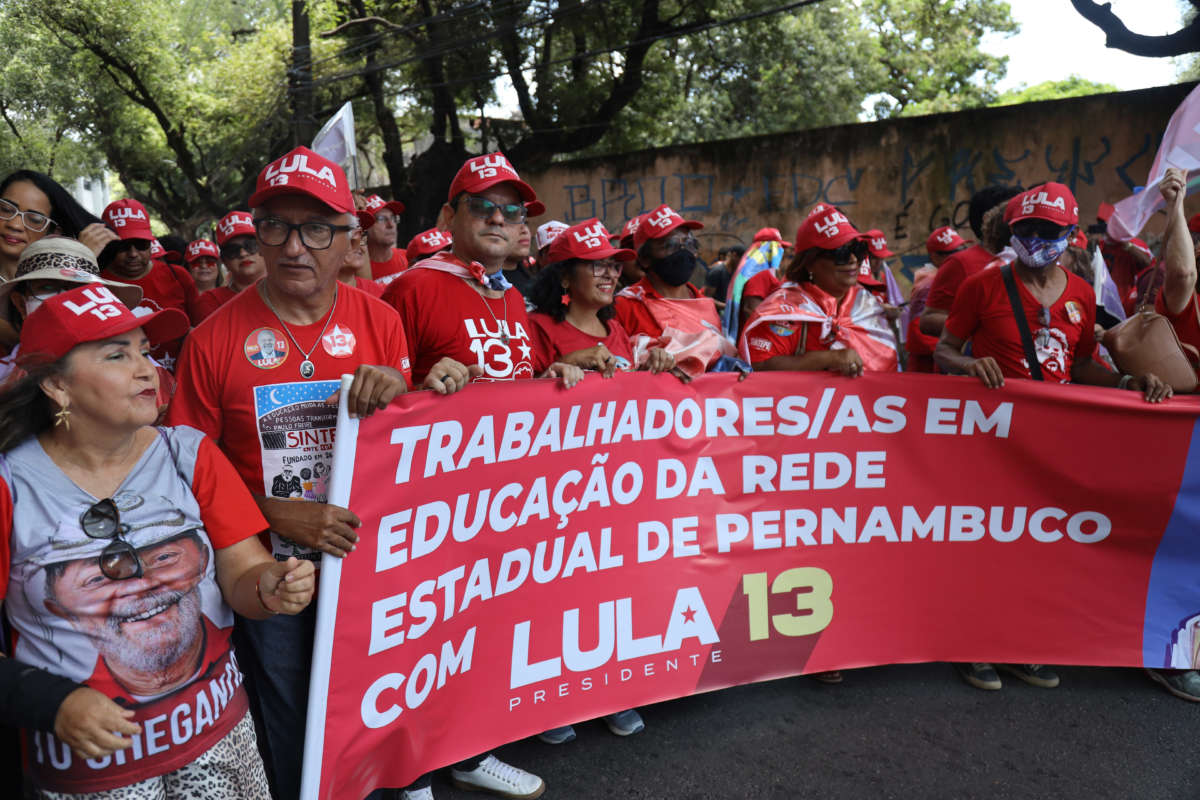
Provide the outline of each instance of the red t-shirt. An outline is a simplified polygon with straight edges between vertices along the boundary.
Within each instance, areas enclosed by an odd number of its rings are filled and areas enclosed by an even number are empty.
[[[143,298],[138,307],[152,311],[174,307],[186,314],[194,326],[202,319],[197,308],[198,293],[193,279],[186,269],[159,261],[153,261],[149,272],[137,279],[124,278],[108,270],[102,272],[100,277],[137,286],[143,289]],[[182,338],[171,342],[161,343],[150,352],[156,361],[169,370],[173,370],[184,340]]]
[[[758,324],[748,336],[746,342],[752,365],[756,365],[776,356],[784,355],[789,356],[803,352],[822,351],[830,349],[821,339],[821,326],[816,324],[794,321],[778,321],[767,324]],[[800,344],[803,339],[805,346],[801,349]]]
[[[385,286],[373,280],[366,279],[355,276],[354,288],[364,292],[373,297],[378,298],[382,298]]]
[[[974,358],[993,356],[1006,378],[1031,378],[1020,335],[1000,269],[989,269],[968,278],[960,288],[946,323],[946,330],[960,339],[971,339]],[[1044,379],[1050,382],[1069,383],[1073,363],[1091,358],[1096,346],[1094,331],[1095,317],[1095,295],[1088,283],[1073,273],[1063,270],[1068,282],[1061,295],[1049,308],[1049,322],[1038,321],[1044,309],[1019,279],[1014,277]]]
[[[1155,310],[1167,318],[1173,327],[1177,336],[1181,342],[1200,349],[1200,299],[1194,289],[1188,302],[1179,314],[1173,315],[1168,312],[1163,293],[1159,292],[1155,301]],[[1196,370],[1200,375],[1200,366]]]
[[[663,330],[645,304],[636,299],[622,296],[618,294],[614,300],[617,319],[629,335],[645,334],[656,339],[662,336]],[[648,279],[644,277],[630,287],[631,289],[642,288],[647,298],[664,299],[654,288]],[[692,299],[703,298],[712,303],[712,298],[705,298],[702,292],[690,282],[686,286]],[[720,315],[716,312],[714,303],[713,313],[719,321]]]
[[[909,322],[906,333],[905,348],[909,356],[906,365],[906,371],[931,373],[935,371],[935,366],[932,354],[939,338],[921,332],[919,328],[920,315],[913,315]]]
[[[405,250],[398,248],[394,248],[390,260],[379,262],[371,261],[372,279],[380,284],[385,286],[405,271],[409,266]]]
[[[938,269],[933,281],[926,304],[926,308],[932,308],[948,312],[953,307],[956,294],[962,284],[967,278],[983,269],[996,257],[980,245],[976,244],[965,250],[950,256]]]
[[[755,297],[764,299],[780,287],[781,282],[772,269],[764,269],[753,276],[747,281],[742,290],[742,298]]]
[[[198,294],[193,278],[184,268],[161,262],[155,261],[145,275],[137,279],[124,278],[108,270],[102,271],[101,276],[108,279],[138,286],[143,289],[143,299],[141,305],[156,311],[162,308],[176,308],[184,312],[194,324],[198,323],[195,305]]]
[[[586,333],[567,321],[557,322],[547,314],[536,312],[529,315],[538,345],[537,351],[542,360],[536,367],[540,372],[552,363],[571,353],[598,345],[603,343],[617,360],[617,368],[621,370],[631,370],[635,368],[629,336],[620,323],[614,318],[607,321],[608,336],[600,337]]]
[[[537,346],[521,293],[510,287],[501,298],[485,298],[462,278],[436,269],[409,269],[385,288],[383,300],[399,311],[413,358],[413,382],[420,386],[433,365],[445,356],[467,365],[476,364],[484,371],[478,380],[515,380],[535,377],[535,365],[543,360],[535,351]]]
[[[299,369],[305,358],[274,313],[266,306],[256,288],[241,292],[196,328],[186,342],[177,373],[179,385],[167,414],[168,425],[188,424],[212,437],[226,454],[253,495],[326,502],[337,407],[323,402],[340,388],[340,376],[365,363],[393,367],[410,377],[406,339],[400,319],[390,307],[351,287],[340,286],[332,317],[309,325],[287,327],[302,347],[313,347],[308,358],[315,370],[309,380],[302,377]],[[272,533],[269,543],[277,559],[293,555],[317,561],[318,555]]]
[[[208,317],[219,307],[233,298],[237,294],[227,286],[219,286],[201,293],[198,297],[196,303],[196,324]]]

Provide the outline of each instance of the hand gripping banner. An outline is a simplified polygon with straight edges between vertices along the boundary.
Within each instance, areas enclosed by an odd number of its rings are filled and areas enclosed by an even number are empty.
[[[358,548],[342,561],[324,556],[304,770],[305,798],[360,798],[376,787],[402,787],[422,773],[553,727],[693,693],[802,673],[900,662],[971,661],[1194,668],[1200,659],[1200,453],[1193,452],[1200,399],[1180,398],[1152,407],[1133,392],[1013,381],[994,391],[962,377],[871,374],[856,380],[804,373],[703,376],[689,383],[638,372],[606,380],[593,376],[569,391],[547,381],[477,384],[449,398],[415,392],[361,423],[340,412],[330,501],[353,509],[363,521]]]

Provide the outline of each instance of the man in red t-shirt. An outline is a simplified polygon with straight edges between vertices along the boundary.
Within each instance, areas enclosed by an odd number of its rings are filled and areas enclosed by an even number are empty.
[[[501,269],[526,224],[526,202],[536,199],[532,188],[522,181],[502,153],[496,153],[469,159],[454,178],[438,227],[451,233],[452,247],[416,263],[386,288],[383,299],[400,312],[412,352],[414,379],[445,393],[459,390],[470,380],[515,380],[535,377],[538,358],[533,349],[537,346],[526,312],[524,298],[505,278]],[[579,368],[553,363],[544,377],[561,375],[569,386],[583,377]]]
[[[405,209],[404,204],[398,201],[384,201],[379,195],[371,195],[366,198],[364,210],[371,216],[363,222],[371,264],[371,278],[384,286],[396,279],[409,265],[405,251],[397,248],[397,218]]]
[[[951,256],[939,268],[929,292],[925,308],[920,317],[919,330],[929,336],[938,337],[941,333],[958,289],[966,278],[982,270],[995,259],[995,255],[978,243]],[[982,240],[982,227],[984,214],[993,208],[1008,202],[1012,197],[1021,193],[1021,188],[992,185],[983,188],[972,196],[969,205],[969,222],[977,241]]]
[[[118,240],[108,244],[97,258],[103,270],[101,276],[107,279],[138,286],[144,291],[139,313],[148,313],[167,308],[175,308],[186,314],[194,325],[199,319],[196,304],[198,294],[193,278],[185,268],[162,262],[153,261],[149,256],[153,237],[145,207],[135,199],[123,199],[109,204],[102,213],[103,220],[118,235]],[[169,370],[173,370],[184,340],[180,339],[157,346],[152,353],[156,361]]]
[[[313,485],[312,498],[271,496],[278,477],[308,469],[328,475],[337,408],[326,401],[338,392],[343,372],[354,376],[346,399],[352,416],[368,416],[406,390],[409,365],[403,329],[393,310],[361,292],[340,289],[336,278],[358,221],[343,169],[302,146],[268,165],[259,176],[250,204],[267,272],[263,280],[219,308],[189,337],[179,362],[179,387],[168,413],[168,424],[194,426],[215,440],[237,469],[270,525],[268,546],[278,560],[293,556],[317,562],[322,552],[343,558],[354,548],[360,521],[352,511],[326,503],[327,487]],[[298,795],[315,613],[310,609],[301,615],[256,621],[238,618],[238,658],[251,677],[252,695],[266,742],[267,762],[276,798],[291,800]]]
[[[216,240],[222,262],[230,278],[228,286],[220,286],[202,293],[197,300],[197,324],[241,291],[259,281],[265,272],[265,263],[260,253],[252,218],[248,212],[234,210],[225,215],[217,225]]]

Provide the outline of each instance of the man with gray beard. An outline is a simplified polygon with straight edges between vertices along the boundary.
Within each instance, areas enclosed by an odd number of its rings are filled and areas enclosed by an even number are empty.
[[[99,560],[94,556],[46,565],[46,608],[89,638],[100,654],[93,681],[107,671],[113,682],[135,702],[163,695],[189,682],[202,667],[208,638],[198,588],[208,567],[209,553],[193,530],[139,548],[136,552],[144,568],[142,577],[117,581],[103,576]]]

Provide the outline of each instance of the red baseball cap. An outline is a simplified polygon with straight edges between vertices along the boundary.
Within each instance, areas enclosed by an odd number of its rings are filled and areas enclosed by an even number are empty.
[[[1104,222],[1108,222],[1115,210],[1114,206],[1110,203],[1106,202],[1102,202],[1098,208],[1097,215],[1097,219]]]
[[[453,241],[450,232],[432,228],[416,235],[408,244],[406,250],[406,256],[410,263],[415,262],[418,258],[434,254],[451,246]]]
[[[1188,223],[1188,230],[1191,232],[1200,232],[1200,213],[1198,213],[1189,218]]]
[[[926,240],[926,249],[930,254],[937,253],[946,253],[954,251],[966,246],[966,242],[952,226],[943,226],[934,230]]]
[[[547,209],[544,203],[539,200],[533,200],[533,201],[525,203],[527,214],[527,218],[534,218],[545,214]]]
[[[1005,208],[1004,222],[1010,225],[1026,219],[1042,219],[1061,226],[1075,225],[1078,221],[1078,206],[1074,196],[1068,187],[1060,183],[1049,182],[1032,188],[1012,198]]]
[[[500,151],[468,159],[457,172],[450,186],[447,202],[453,202],[455,198],[464,193],[476,194],[498,184],[511,183],[523,202],[529,203],[536,200],[536,193],[529,185],[520,179],[516,171],[505,156]]]
[[[1071,246],[1082,249],[1086,249],[1088,246],[1088,241],[1087,236],[1082,229],[1077,227],[1074,235],[1071,241]]]
[[[869,254],[878,258],[889,258],[894,257],[894,253],[888,249],[886,236],[882,230],[876,229],[871,229],[865,233]]]
[[[886,286],[886,283],[875,278],[872,273],[870,264],[868,260],[864,259],[860,266],[858,282],[863,285],[870,287],[881,287]]]
[[[792,243],[784,240],[778,228],[765,227],[758,230],[753,237],[752,242],[773,241],[780,243],[783,247],[791,247]]]
[[[41,360],[58,361],[78,345],[103,340],[142,327],[153,345],[183,337],[189,330],[188,318],[177,309],[169,308],[137,315],[103,285],[87,285],[63,292],[47,299],[26,318],[21,329],[21,359],[25,364]]]
[[[867,235],[857,231],[844,214],[835,207],[819,204],[799,226],[796,236],[796,251],[801,252],[814,248],[835,250],[842,245],[855,240],[865,240]]]
[[[274,197],[287,194],[302,194],[314,198],[338,213],[355,213],[355,207],[345,173],[339,165],[301,145],[267,165],[260,173],[257,179],[255,192],[250,196],[249,203],[252,208],[260,207],[268,200]]]
[[[621,248],[613,248],[610,243],[611,235],[596,217],[566,228],[551,242],[546,257],[547,264],[575,259],[596,260],[612,258],[618,261],[632,261],[637,257],[633,250]]]
[[[166,251],[157,238],[151,240],[150,256],[154,260],[160,260],[165,256]]]
[[[678,228],[693,229],[700,229],[704,227],[701,222],[685,220],[667,205],[663,204],[652,211],[641,216],[633,235],[634,249],[640,249],[647,241],[665,237]]]
[[[372,194],[366,198],[365,202],[366,206],[365,210],[369,212],[373,215],[379,210],[385,208],[397,216],[403,213],[405,209],[405,205],[401,202],[397,201],[384,201],[378,194]]]
[[[634,241],[634,235],[644,215],[640,214],[628,219],[623,227],[619,244],[624,248],[632,248]]]
[[[153,241],[155,238],[151,230],[148,214],[144,206],[138,200],[127,198],[110,203],[102,212],[102,217],[104,221],[118,236],[122,240],[142,240]]]
[[[211,257],[218,260],[220,256],[218,247],[211,240],[199,239],[189,243],[185,254],[185,263],[190,263],[203,257]]]
[[[252,216],[246,211],[235,210],[228,213],[218,222],[216,230],[216,241],[218,246],[222,246],[231,239],[242,235],[255,236],[256,232]]]

